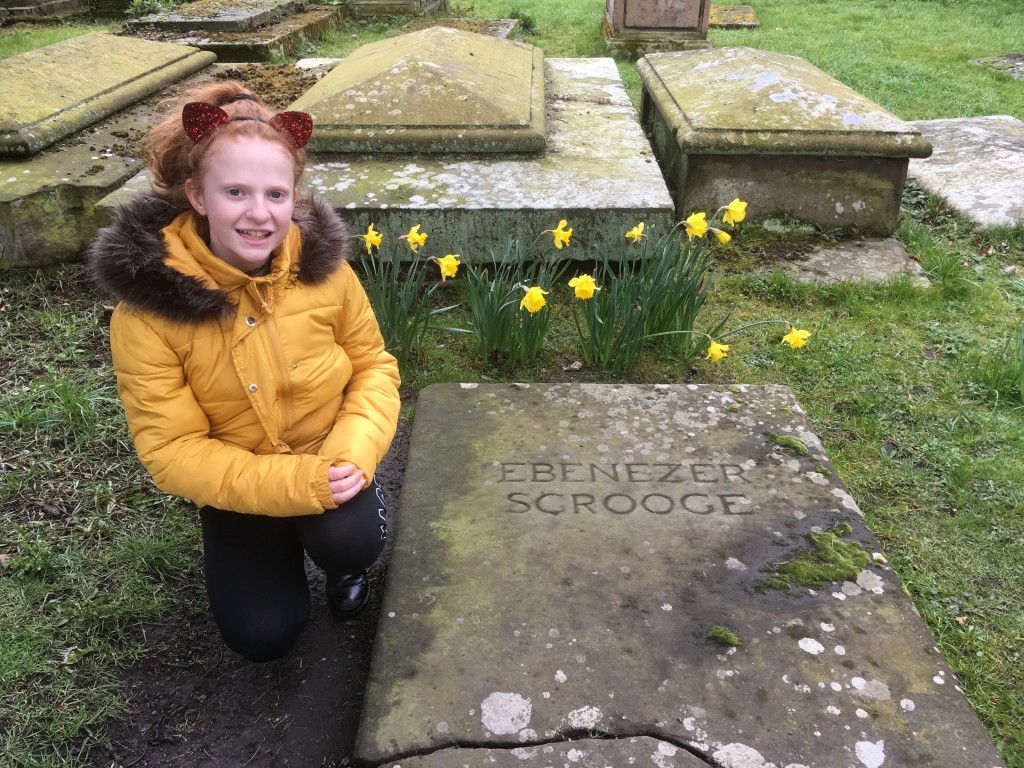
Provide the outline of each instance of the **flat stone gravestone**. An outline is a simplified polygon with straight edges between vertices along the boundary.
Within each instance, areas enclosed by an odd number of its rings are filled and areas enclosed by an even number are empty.
[[[896,228],[909,157],[928,157],[932,148],[920,131],[801,58],[739,46],[712,50],[648,54],[637,64],[643,83],[641,117],[675,194],[680,219],[697,210],[713,210],[736,197],[749,202],[749,211],[763,217],[780,211],[825,228],[855,229],[866,235],[888,235]]]
[[[942,198],[954,209],[983,227],[1012,226],[1024,223],[1024,121],[1008,115],[915,121],[913,125],[932,142],[935,150],[931,158],[911,161],[908,173],[930,192]]]
[[[711,5],[709,28],[726,29],[756,28],[760,26],[760,22],[752,6],[746,5]]]
[[[419,397],[387,584],[354,759],[359,765],[407,768],[464,765],[714,765],[720,768],[815,768],[915,766],[986,768],[1003,765],[895,575],[874,552],[878,547],[787,387],[667,385],[431,385]]]
[[[210,32],[242,32],[251,30],[292,13],[297,3],[293,0],[213,0],[196,0],[159,13],[149,15],[127,24],[128,28],[133,30],[148,27],[171,31],[188,32],[199,30]]]
[[[211,64],[215,56],[191,48],[95,32],[67,40],[0,61],[0,81],[3,85],[3,98],[0,102],[0,156],[25,155],[37,152],[64,137],[74,133]]]

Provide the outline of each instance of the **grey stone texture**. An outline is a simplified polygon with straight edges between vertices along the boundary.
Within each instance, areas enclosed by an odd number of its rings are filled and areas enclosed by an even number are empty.
[[[292,108],[312,114],[316,126],[311,146],[312,151],[370,153],[380,152],[425,154],[539,152],[545,149],[544,59],[542,51],[534,46],[440,26],[435,26],[365,45],[340,62],[333,71],[292,104]]]
[[[673,190],[680,219],[694,210],[713,208],[737,196],[749,202],[748,212],[754,217],[784,212],[826,228],[855,229],[863,235],[886,236],[895,229],[909,157],[927,157],[932,148],[918,130],[800,58],[743,47],[730,47],[713,50],[650,54],[637,62],[643,82],[641,117]]]
[[[595,736],[594,738],[510,749],[460,748],[443,750],[436,753],[405,758],[389,768],[453,768],[457,766],[479,768],[551,768],[555,766],[573,768],[608,768],[615,766],[634,768],[707,768],[708,764],[685,749],[664,741],[647,737],[607,740]]]
[[[887,766],[991,767],[1003,765],[929,634],[884,558],[789,389],[777,386],[509,384],[428,386],[418,399],[390,566],[355,755],[363,766],[508,765],[572,765],[537,753],[535,747],[590,749],[589,736],[607,735],[630,757],[588,758],[585,765],[648,765],[664,742],[708,764],[730,768],[857,768]],[[816,535],[827,570],[813,586],[763,584],[784,563],[809,557]],[[732,632],[740,645],[722,644]]]
[[[350,0],[348,4],[350,12],[355,18],[365,18],[379,16],[410,15],[415,16],[430,14],[447,13],[450,9],[449,0]]]
[[[37,152],[70,135],[211,64],[215,57],[197,49],[100,33],[94,33],[66,40],[0,61],[0,80],[3,84],[4,96],[0,106],[0,156],[21,156]]]
[[[126,23],[128,30],[137,30],[149,27],[176,32],[201,30],[212,32],[240,32],[249,31],[292,13],[298,3],[293,0],[204,0],[197,0]]]
[[[651,52],[680,50],[707,49],[711,47],[707,35],[711,5],[710,0],[607,0],[602,23],[606,44],[609,50],[633,58]]]
[[[308,41],[317,39],[340,22],[344,15],[343,7],[331,4],[306,8],[292,14],[269,19],[267,23],[257,29],[245,31],[206,30],[201,23],[190,27],[184,23],[178,31],[145,26],[136,27],[133,33],[146,39],[194,47],[215,54],[219,62],[264,62],[287,57],[293,54]]]
[[[908,175],[916,179],[924,189],[942,198],[953,208],[982,227],[1013,226],[1024,223],[1024,121],[1008,115],[916,121],[912,123],[935,146],[931,158],[911,160]]]
[[[919,263],[910,257],[902,245],[893,238],[863,238],[865,239],[839,241],[833,245],[818,247],[807,254],[797,256],[781,264],[782,268],[789,272],[799,281],[826,284],[845,282],[884,282],[906,275],[917,285],[927,288],[930,284]]]

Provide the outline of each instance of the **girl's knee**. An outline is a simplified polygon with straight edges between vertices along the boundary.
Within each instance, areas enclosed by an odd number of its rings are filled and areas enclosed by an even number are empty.
[[[306,619],[297,618],[290,621],[267,621],[236,625],[231,627],[221,627],[221,634],[227,646],[240,655],[254,662],[262,663],[279,659],[287,655],[294,647],[306,623]]]

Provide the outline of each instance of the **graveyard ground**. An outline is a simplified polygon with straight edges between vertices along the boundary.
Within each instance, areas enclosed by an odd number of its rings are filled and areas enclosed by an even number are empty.
[[[0,274],[0,567],[0,766],[54,766],[289,765],[348,765],[377,605],[351,625],[336,625],[317,602],[313,623],[297,653],[276,665],[243,665],[222,648],[207,617],[199,570],[196,521],[188,506],[155,491],[139,467],[122,420],[109,364],[104,303],[76,265]],[[706,323],[731,310],[734,324],[781,316],[813,331],[809,346],[792,351],[767,331],[738,336],[728,359],[683,366],[652,351],[628,378],[637,382],[779,383],[792,388],[1009,767],[1024,768],[1024,405],[1021,354],[1012,345],[1024,314],[1024,229],[980,231],[910,185],[897,237],[928,272],[931,287],[920,288],[903,279],[886,285],[803,286],[776,270],[832,236],[796,227],[774,232],[743,226],[732,244],[717,250],[721,278],[706,310]],[[1024,23],[1018,0],[978,3],[949,0],[906,0],[897,11],[885,0],[822,1],[761,0],[761,30],[711,33],[715,45],[746,44],[801,55],[907,120],[1002,113],[1024,117],[1022,83],[966,63],[970,59],[1011,50]],[[466,337],[435,334],[405,386],[402,436],[381,475],[395,499],[417,391],[435,381],[613,381],[622,379],[570,365],[579,359],[570,317],[562,310],[540,362],[515,370],[495,369],[477,360]],[[602,56],[597,0],[521,0],[514,5],[537,24],[536,42],[551,56]],[[308,54],[338,55],[395,29],[386,23],[345,26]],[[477,0],[474,13],[500,18],[512,9],[498,0]],[[465,301],[460,288],[450,282],[436,296],[444,304]],[[619,66],[635,97],[638,80],[624,61]],[[835,28],[847,30],[857,44],[835,45]],[[445,324],[465,326],[468,318],[457,309]]]

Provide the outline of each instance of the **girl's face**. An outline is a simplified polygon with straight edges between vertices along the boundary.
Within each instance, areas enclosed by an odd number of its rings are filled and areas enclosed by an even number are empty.
[[[276,247],[282,243],[289,231],[294,204],[294,163],[287,150],[278,143],[253,136],[236,136],[217,141],[206,156],[199,186],[190,179],[185,184],[186,195],[194,209],[209,220],[210,248],[214,255],[242,271],[249,271],[262,265]]]

